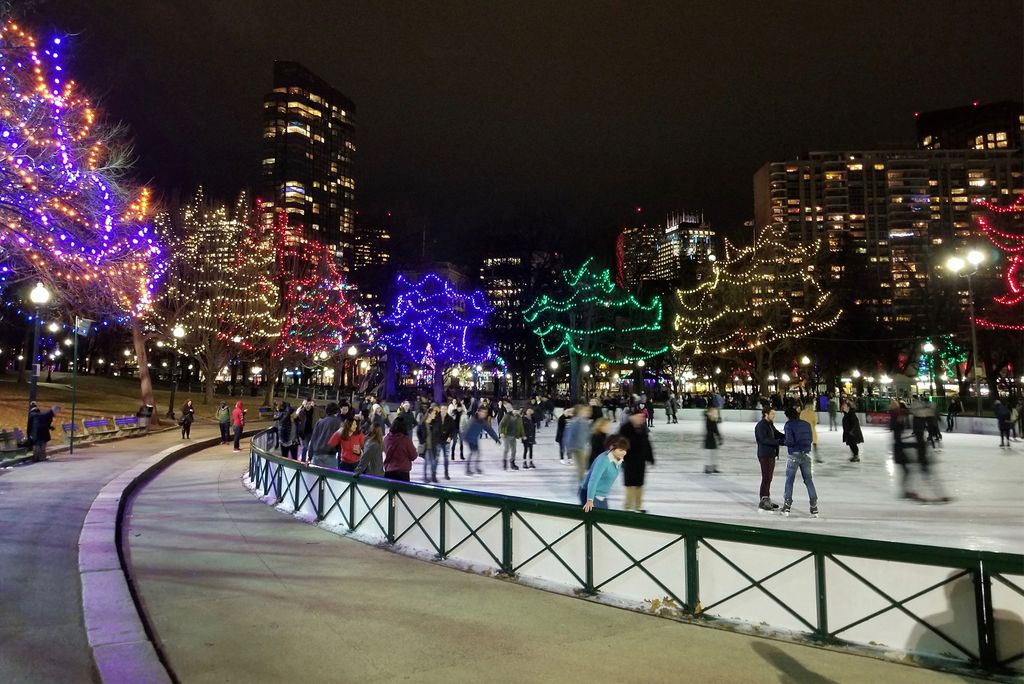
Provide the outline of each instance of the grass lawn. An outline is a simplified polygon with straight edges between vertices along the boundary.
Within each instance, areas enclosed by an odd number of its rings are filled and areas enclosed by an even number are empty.
[[[139,380],[135,378],[121,378],[87,375],[78,377],[78,384],[75,416],[77,421],[86,418],[134,415],[141,405]],[[19,427],[24,429],[26,424],[29,386],[27,381],[19,386],[16,373],[0,374],[0,427]],[[41,407],[47,407],[59,403],[62,407],[61,421],[70,421],[72,393],[70,374],[55,374],[51,383],[40,383],[38,387],[38,401]],[[220,400],[229,400],[231,406],[237,398],[218,396],[216,405],[204,406],[202,389],[193,386],[193,393],[179,387],[175,399],[175,413],[187,399],[192,399],[196,408],[198,420],[212,419]],[[162,415],[166,412],[170,394],[170,389],[155,389],[156,414]],[[254,408],[262,401],[262,397],[244,397],[247,407]]]

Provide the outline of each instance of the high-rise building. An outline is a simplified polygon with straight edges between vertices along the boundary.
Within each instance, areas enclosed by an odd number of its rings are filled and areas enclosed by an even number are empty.
[[[617,276],[621,283],[630,290],[637,290],[643,281],[653,278],[652,268],[658,249],[659,242],[664,232],[664,226],[660,224],[643,224],[625,227],[618,236],[616,248],[617,254]]]
[[[975,229],[975,199],[995,200],[1024,192],[1020,150],[956,150],[943,148],[936,150],[812,152],[804,158],[765,164],[754,176],[756,230],[770,225],[783,230],[794,246],[821,237],[827,250],[827,279],[846,301],[858,306],[884,326],[929,325],[930,296],[940,293],[941,265],[953,250],[982,242]]]
[[[359,301],[366,308],[379,320],[384,316],[388,305],[383,296],[389,291],[389,281],[392,276],[392,252],[391,233],[389,229],[377,223],[360,221],[355,230],[352,264],[352,283],[357,288]]]
[[[287,213],[289,226],[301,228],[301,240],[322,242],[331,248],[343,271],[351,270],[353,264],[355,183],[353,165],[355,151],[353,122],[355,107],[352,101],[303,66],[295,62],[275,61],[273,90],[264,97],[264,128],[260,194],[267,212],[282,208]]]
[[[715,255],[715,234],[699,212],[675,212],[667,216],[665,223],[627,227],[618,236],[617,253],[619,278],[626,287],[635,291],[650,282],[672,285],[679,285],[693,282],[699,276],[699,266]]]
[[[1021,147],[1024,128],[1024,104],[1017,102],[998,102],[924,112],[915,114],[918,146],[923,149],[974,149],[978,150],[993,149],[1017,149]]]

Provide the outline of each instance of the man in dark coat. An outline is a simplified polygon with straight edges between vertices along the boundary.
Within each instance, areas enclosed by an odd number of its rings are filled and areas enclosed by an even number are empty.
[[[50,433],[55,418],[61,411],[59,404],[46,411],[41,411],[35,402],[31,402],[27,430],[28,437],[33,441],[33,461],[38,462],[47,460],[46,447],[51,438]]]
[[[771,511],[778,509],[778,505],[773,503],[770,498],[770,487],[780,447],[784,440],[784,434],[776,429],[773,423],[775,410],[769,406],[762,409],[762,418],[755,427],[755,438],[757,445],[757,457],[759,461],[762,476],[759,493],[760,499],[758,509]]]
[[[646,465],[655,462],[647,428],[645,413],[641,410],[634,410],[629,417],[628,422],[620,429],[619,434],[629,441],[630,446],[623,461],[624,484],[626,489],[626,500],[623,509],[645,512],[642,506],[642,488],[644,484]]]
[[[842,441],[848,445],[852,454],[849,462],[859,462],[859,446],[864,440],[860,425],[854,407],[845,401],[841,406],[841,410],[843,414],[842,425]]]

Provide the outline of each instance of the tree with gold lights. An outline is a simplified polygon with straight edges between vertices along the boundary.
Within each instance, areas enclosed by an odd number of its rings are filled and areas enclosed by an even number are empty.
[[[163,252],[150,227],[151,209],[148,190],[130,187],[125,177],[130,155],[123,128],[106,124],[63,67],[64,38],[58,36],[42,41],[11,20],[0,25],[0,252],[5,260],[0,266],[0,287],[22,282],[43,281],[55,294],[55,303],[71,312],[113,317],[130,324],[139,361],[139,373],[143,401],[152,404],[153,398],[147,367],[142,320],[153,304],[156,288],[164,270]]]
[[[820,239],[803,246],[789,247],[779,229],[765,228],[751,247],[737,248],[727,240],[723,257],[711,263],[709,276],[695,288],[676,291],[675,337],[672,347],[675,352],[698,358],[707,356],[733,362],[753,361],[753,374],[763,392],[778,356],[792,347],[795,341],[833,326],[841,315],[828,293],[824,292],[816,268],[821,248]]]
[[[631,364],[658,356],[669,350],[662,337],[662,303],[657,295],[645,304],[615,283],[609,270],[596,268],[592,259],[588,259],[578,269],[562,271],[565,297],[557,298],[546,294],[537,297],[523,313],[527,325],[540,340],[543,354],[550,357],[565,352],[570,360],[570,395],[573,400],[578,399],[584,364],[588,361],[612,364]]]

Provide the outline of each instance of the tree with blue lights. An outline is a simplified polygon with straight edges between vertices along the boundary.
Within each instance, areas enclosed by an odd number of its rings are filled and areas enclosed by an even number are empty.
[[[443,400],[443,375],[446,368],[455,364],[476,364],[495,357],[493,349],[482,341],[482,331],[488,317],[493,310],[482,291],[478,290],[468,294],[461,292],[449,281],[435,274],[427,274],[414,283],[401,274],[397,277],[395,303],[387,317],[382,320],[384,331],[381,339],[389,354],[399,356],[412,364],[427,366],[432,371],[434,399],[439,403]]]

